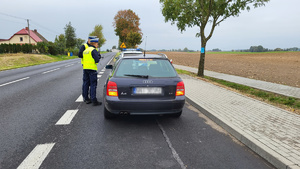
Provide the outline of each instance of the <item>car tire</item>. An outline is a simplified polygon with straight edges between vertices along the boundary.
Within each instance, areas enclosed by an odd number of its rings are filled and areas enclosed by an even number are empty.
[[[171,116],[177,118],[179,118],[181,116],[182,112],[181,110],[180,112],[172,114]]]
[[[108,111],[105,107],[104,105],[104,115],[105,119],[112,119],[116,116],[115,115]]]

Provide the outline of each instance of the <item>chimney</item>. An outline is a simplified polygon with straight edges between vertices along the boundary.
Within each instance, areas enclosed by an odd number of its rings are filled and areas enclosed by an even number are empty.
[[[28,31],[28,27],[24,28]]]
[[[34,29],[34,32],[37,33],[37,29]]]

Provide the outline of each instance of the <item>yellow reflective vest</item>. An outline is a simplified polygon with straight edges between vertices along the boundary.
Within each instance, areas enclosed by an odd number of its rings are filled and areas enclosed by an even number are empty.
[[[84,44],[86,50],[88,47],[89,47],[87,43]],[[81,58],[81,63],[83,66],[83,58]]]
[[[97,64],[92,56],[92,51],[96,48],[92,47],[90,47],[86,48],[83,52],[82,65],[83,63],[83,69],[96,70],[97,72]]]

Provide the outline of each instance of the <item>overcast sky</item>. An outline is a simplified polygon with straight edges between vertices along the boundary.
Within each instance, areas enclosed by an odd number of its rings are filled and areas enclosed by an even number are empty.
[[[114,45],[118,46],[118,38],[115,34],[113,26],[113,19],[119,10],[132,9],[140,18],[140,27],[142,31],[144,40],[140,47],[144,49],[146,40],[146,50],[157,49],[182,49],[186,47],[193,50],[200,50],[200,38],[195,37],[196,33],[200,31],[198,27],[190,28],[181,33],[176,26],[169,22],[165,23],[164,18],[161,13],[161,5],[158,0],[84,0],[86,1],[77,0],[1,0],[0,5],[1,9],[0,14],[0,39],[8,39],[16,32],[27,26],[26,18],[30,20],[30,30],[37,29],[48,41],[54,41],[56,35],[64,34],[64,28],[70,21],[75,30],[77,38],[87,39],[89,33],[92,32],[95,25],[100,24],[103,26],[103,33],[107,41],[100,50],[111,49]],[[261,45],[265,48],[274,49],[278,47],[283,48],[300,47],[300,0],[271,0],[266,6],[242,12],[239,17],[233,17],[229,18],[223,22],[216,28],[212,38],[207,43],[207,50],[218,48],[222,50],[243,49],[248,49],[252,46],[256,46]]]

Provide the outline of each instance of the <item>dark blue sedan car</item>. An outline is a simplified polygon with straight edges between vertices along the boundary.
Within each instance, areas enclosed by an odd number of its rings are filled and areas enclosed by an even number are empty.
[[[168,59],[165,55],[145,54],[139,54],[141,55],[128,56],[118,59],[114,65],[115,66],[109,65],[106,66],[107,69],[113,69],[105,84],[103,93],[104,113],[104,117],[107,119],[113,118],[117,115],[157,115],[168,114],[177,117],[181,116],[183,107],[185,102],[185,90],[183,81],[178,75],[176,71]]]

